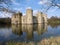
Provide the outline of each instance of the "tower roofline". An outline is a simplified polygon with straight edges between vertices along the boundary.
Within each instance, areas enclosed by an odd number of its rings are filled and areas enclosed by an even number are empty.
[[[25,9],[27,10],[31,10],[34,11],[32,9]]]

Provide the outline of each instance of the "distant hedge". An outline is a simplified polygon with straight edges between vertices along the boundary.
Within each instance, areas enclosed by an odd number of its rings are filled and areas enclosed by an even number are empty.
[[[9,18],[0,18],[0,24],[11,24],[11,19]]]
[[[48,23],[60,23],[60,18],[52,16],[49,20],[48,18]]]

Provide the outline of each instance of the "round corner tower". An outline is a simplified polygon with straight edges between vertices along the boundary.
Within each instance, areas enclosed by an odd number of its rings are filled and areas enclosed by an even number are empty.
[[[25,23],[29,24],[33,24],[33,10],[32,9],[27,9],[26,12],[27,19],[26,17],[27,22]]]
[[[42,12],[40,12],[38,11],[37,15],[37,19],[39,24],[43,22],[42,17]]]
[[[43,14],[44,19],[44,23],[47,23],[47,14]]]

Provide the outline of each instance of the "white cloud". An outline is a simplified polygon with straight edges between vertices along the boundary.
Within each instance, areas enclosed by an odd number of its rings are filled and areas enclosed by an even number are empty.
[[[51,0],[42,0],[37,3],[39,4],[43,4],[50,5],[51,4]]]
[[[11,18],[12,14],[11,14],[7,12],[0,12],[0,18],[4,18],[9,17]]]
[[[55,12],[57,10],[55,9],[50,10],[52,11],[48,11],[51,12]]]
[[[53,7],[55,8],[51,8],[47,11],[49,12],[53,12],[57,11],[58,7]]]
[[[6,11],[3,16],[6,17],[10,17],[13,16],[9,13],[6,13]]]
[[[26,15],[24,12],[23,15]]]
[[[43,4],[43,2],[41,1],[39,2],[37,3],[39,4]]]
[[[17,0],[10,0],[14,3],[13,4],[18,5],[20,4],[15,1]]]
[[[60,4],[56,4],[59,6],[60,6]]]
[[[21,13],[22,9],[23,8],[14,8],[12,9],[16,10],[16,12],[20,11]]]
[[[36,15],[38,11],[39,10],[34,10],[33,13],[33,15]]]
[[[27,7],[26,9],[31,9],[31,7]]]

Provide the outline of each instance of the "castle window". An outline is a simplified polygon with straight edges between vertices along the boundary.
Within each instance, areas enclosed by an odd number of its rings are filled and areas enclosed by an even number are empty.
[[[19,21],[16,21],[16,25],[18,22]]]
[[[23,22],[25,22],[25,19],[23,19]]]
[[[13,17],[16,18],[16,15]]]
[[[30,21],[30,18],[29,19]]]

